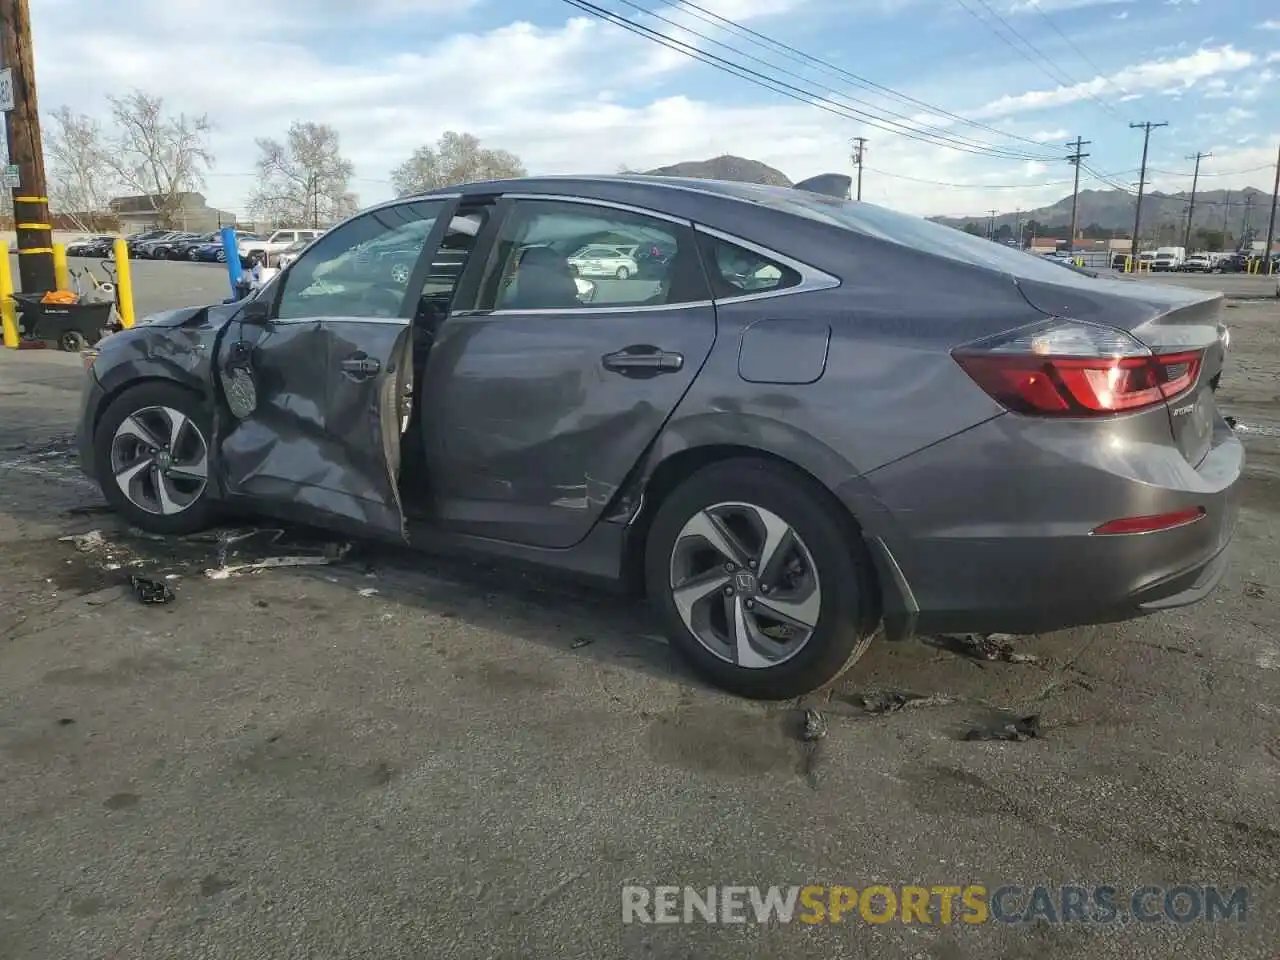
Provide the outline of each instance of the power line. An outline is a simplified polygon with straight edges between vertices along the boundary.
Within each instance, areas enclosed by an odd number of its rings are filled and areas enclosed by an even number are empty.
[[[1031,183],[991,184],[946,182],[910,176],[874,168],[867,167],[867,172],[895,179],[928,185],[961,189],[983,190],[988,189],[1034,189],[1073,184],[1072,178]],[[1136,168],[1132,170],[1119,171],[1115,174],[1099,175],[1107,177],[1118,176],[1122,174],[1136,172]],[[1085,166],[1086,171],[1090,168]]]
[[[688,13],[705,22],[747,38],[758,46],[771,48],[794,62],[803,62],[865,89],[878,91],[903,102],[923,109],[936,116],[976,127],[1006,138],[1030,144],[1039,148],[1044,147],[1040,141],[1002,130],[995,126],[954,113],[871,80],[728,19],[690,0],[658,0],[665,5]]]
[[[894,127],[931,137],[957,145],[1002,155],[1009,159],[1029,159],[1025,151],[1016,154],[1012,149],[962,136],[950,134],[935,125],[921,123],[904,114],[892,111],[865,100],[851,96],[846,92],[815,81],[810,78],[682,24],[632,0],[615,0],[623,5],[639,13],[653,18],[776,73],[807,83],[825,94],[833,94],[849,102],[880,110],[885,116],[870,113],[866,114]],[[699,48],[657,31],[650,31],[657,35],[695,50]],[[825,99],[861,115],[862,111],[824,95]],[[775,76],[760,73],[764,78],[777,83],[784,83]],[[651,30],[628,18],[623,19],[642,30]],[[735,62],[736,67],[751,70]]]
[[[1124,96],[1129,96],[1130,92],[1107,76],[1101,67],[1091,58],[1066,34],[1040,5],[1039,0],[1031,0],[1031,6],[1045,21],[1072,49],[1104,82],[1118,90]]]
[[[589,14],[733,76],[845,119],[856,120],[876,129],[938,147],[943,147],[975,155],[1022,161],[1044,159],[983,145],[965,143],[951,137],[930,135],[923,131],[900,124],[871,113],[841,104],[805,88],[789,83],[674,38],[585,0],[563,0],[568,4]]]
[[[1068,88],[1085,86],[1064,71],[1018,30],[985,0],[976,0],[994,19],[1002,24],[1012,35],[1020,40],[1031,53],[1027,52],[999,31],[992,22],[985,19],[969,6],[965,0],[956,0],[956,2],[1012,49],[1056,83]],[[1118,115],[1112,106],[1103,101],[1086,89],[1083,94],[1093,100],[1110,113]]]
[[[1207,171],[1199,173],[1201,177],[1236,176],[1262,171],[1265,170],[1269,171],[1273,169],[1273,165],[1268,163],[1257,167],[1240,170],[1226,171]],[[1152,168],[1149,172],[1169,176],[1185,176],[1185,171],[1176,172],[1172,171],[1160,170]]]

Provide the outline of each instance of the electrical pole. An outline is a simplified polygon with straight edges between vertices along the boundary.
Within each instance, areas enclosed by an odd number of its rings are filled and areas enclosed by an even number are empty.
[[[1191,247],[1190,241],[1198,183],[1198,173],[1201,160],[1212,156],[1212,154],[1198,152],[1192,157],[1186,157],[1195,161],[1192,186],[1184,236],[1184,248],[1189,252]]]
[[[1,89],[10,167],[4,173],[5,185],[12,189],[15,229],[17,234],[21,289],[26,292],[47,291],[55,288],[51,232],[35,80],[29,0],[0,0],[0,59],[5,77],[0,77],[0,89],[7,86],[8,93]]]
[[[1020,208],[1015,212],[1016,226],[1014,236],[1015,243],[1020,250],[1023,246],[1022,241],[1022,217]]]
[[[1167,122],[1155,123],[1151,122],[1135,123],[1130,122],[1130,129],[1144,129],[1144,141],[1138,185],[1138,190],[1135,207],[1135,216],[1130,255],[1134,264],[1138,263],[1139,255],[1139,238],[1141,211],[1144,192],[1150,134],[1153,129],[1168,126]]]
[[[852,160],[857,169],[856,190],[856,200],[861,201],[862,197],[862,179],[864,159],[866,148],[867,139],[864,137],[855,137],[850,141],[853,147]]]
[[[1083,141],[1078,135],[1074,143],[1068,143],[1067,147],[1074,147],[1073,152],[1067,156],[1066,160],[1074,166],[1074,182],[1072,199],[1071,230],[1069,241],[1069,252],[1073,252],[1078,230],[1078,202],[1080,167],[1081,160],[1091,155],[1082,151],[1082,146],[1091,144],[1091,141]]]
[[[1272,252],[1272,247],[1274,243],[1278,202],[1280,202],[1280,150],[1278,150],[1277,157],[1276,171],[1268,231],[1264,253],[1264,271],[1269,274],[1274,258]]]
[[[989,240],[994,240],[996,229],[996,218],[998,214],[998,210],[993,209],[989,211],[989,216],[987,238]]]
[[[1241,243],[1243,243],[1245,237],[1249,237],[1249,242],[1252,242],[1250,231],[1251,208],[1254,199],[1252,194],[1247,194],[1244,201],[1244,208],[1242,226]]]
[[[1231,192],[1229,189],[1226,193],[1226,198],[1224,204],[1223,229],[1223,243],[1224,253],[1226,250],[1227,240],[1229,233],[1229,217],[1232,204]]]

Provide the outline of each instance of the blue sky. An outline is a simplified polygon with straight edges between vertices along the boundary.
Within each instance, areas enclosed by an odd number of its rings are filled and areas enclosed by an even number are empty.
[[[1130,121],[1165,121],[1151,137],[1152,187],[1167,190],[1187,189],[1193,152],[1213,153],[1202,165],[1203,186],[1270,189],[1280,130],[1280,6],[1260,0],[783,0],[592,0],[598,5],[665,35],[826,99],[833,112],[742,80],[610,25],[560,0],[284,0],[238,8],[199,0],[130,0],[128,17],[103,18],[88,0],[40,0],[32,4],[42,110],[65,104],[80,112],[106,116],[104,93],[137,87],[164,95],[170,108],[211,116],[217,162],[204,191],[216,206],[243,213],[252,187],[256,137],[281,136],[293,119],[332,123],[357,169],[355,188],[364,203],[389,196],[388,170],[446,129],[466,130],[520,155],[532,173],[611,172],[733,153],[773,163],[794,179],[849,167],[849,138],[868,137],[864,198],[915,214],[955,214],[1030,208],[1057,199],[1070,190],[1064,143],[1079,134],[1091,142],[1083,186],[1135,183],[1142,142]],[[726,21],[793,48],[789,52],[724,26]]]

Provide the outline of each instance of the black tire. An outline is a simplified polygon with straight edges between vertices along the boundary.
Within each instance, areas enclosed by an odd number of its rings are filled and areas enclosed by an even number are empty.
[[[152,381],[126,390],[110,404],[101,417],[94,436],[94,458],[100,487],[109,504],[132,525],[144,531],[162,535],[182,535],[197,532],[212,525],[217,515],[217,503],[211,499],[210,483],[199,497],[179,513],[163,515],[142,510],[127,497],[112,477],[111,458],[113,438],[122,422],[137,411],[153,406],[170,407],[190,418],[202,434],[207,448],[212,441],[211,417],[200,397],[192,391],[170,382]]]
[[[85,336],[78,331],[68,331],[63,333],[59,340],[59,348],[65,352],[77,352],[84,349],[88,345]]]
[[[690,476],[665,499],[654,518],[646,540],[645,575],[648,596],[657,611],[667,637],[698,674],[711,683],[737,695],[760,700],[782,700],[801,696],[832,684],[865,653],[875,630],[879,607],[872,561],[854,523],[833,522],[833,511],[839,509],[827,493],[808,478],[787,467],[763,459],[742,458],[711,464]],[[767,509],[786,521],[806,544],[823,588],[817,626],[805,646],[790,658],[772,667],[743,668],[714,654],[689,631],[676,608],[669,583],[672,550],[685,523],[700,510],[725,501],[736,501]]]

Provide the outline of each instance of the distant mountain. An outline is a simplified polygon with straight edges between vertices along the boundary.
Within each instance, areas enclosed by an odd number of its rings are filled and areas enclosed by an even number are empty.
[[[723,180],[781,186],[792,186],[792,181],[780,171],[761,162],[731,155],[724,155],[708,160],[682,162],[646,171],[649,175]]]
[[[1204,190],[1197,191],[1192,230],[1226,231],[1237,240],[1246,228],[1265,238],[1271,206],[1271,194],[1254,188],[1236,191]],[[1078,224],[1081,231],[1094,227],[1123,237],[1132,233],[1135,196],[1121,190],[1082,190],[1079,195]],[[1146,239],[1181,243],[1190,196],[1189,192],[1169,194],[1156,191],[1143,196],[1142,232]],[[1066,239],[1071,219],[1071,196],[1067,196],[1051,205],[1018,213],[1001,213],[995,220],[996,229],[1006,225],[1015,230],[1019,221],[1025,227],[1034,220],[1037,235]],[[973,223],[985,234],[989,215],[978,214],[970,217],[934,217],[935,221],[962,229]]]

